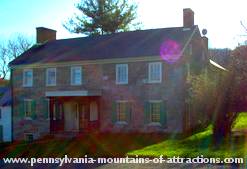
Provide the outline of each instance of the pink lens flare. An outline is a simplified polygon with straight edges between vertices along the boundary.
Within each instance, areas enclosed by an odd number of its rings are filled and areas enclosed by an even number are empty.
[[[181,48],[180,44],[173,40],[169,40],[171,39],[165,41],[161,44],[160,49],[160,57],[165,61],[171,64],[174,63],[180,59],[181,55]]]

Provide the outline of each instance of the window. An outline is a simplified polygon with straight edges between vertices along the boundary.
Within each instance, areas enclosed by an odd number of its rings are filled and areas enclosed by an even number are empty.
[[[154,63],[149,63],[149,75],[148,79],[150,83],[160,83],[162,78],[162,67],[161,62],[152,62]]]
[[[116,67],[116,84],[128,84],[128,64],[117,64]]]
[[[71,67],[71,85],[81,85],[82,78],[82,74],[81,67]]]
[[[32,115],[32,100],[24,100],[24,109],[25,117],[31,117]]]
[[[29,133],[25,133],[25,141],[29,142],[33,142],[34,139],[33,134]]]
[[[24,69],[23,74],[23,86],[26,87],[31,87],[33,84],[33,73],[32,69]]]
[[[128,103],[127,101],[118,101],[117,104],[117,121],[123,122],[127,121],[127,116],[126,116],[128,109],[128,105],[127,107]]]
[[[56,68],[48,68],[46,71],[46,85],[49,86],[55,86],[56,84]]]
[[[161,106],[161,102],[150,102],[150,122],[153,123],[160,123]]]

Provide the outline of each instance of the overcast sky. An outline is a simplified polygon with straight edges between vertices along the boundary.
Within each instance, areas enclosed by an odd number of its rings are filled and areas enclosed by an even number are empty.
[[[214,48],[233,48],[240,43],[244,42],[247,37],[247,33],[241,25],[240,20],[247,25],[247,12],[246,8],[247,4],[247,0],[209,0],[205,1],[199,0],[135,0],[138,4],[138,19],[142,24],[144,29],[182,26],[183,22],[183,8],[191,8],[195,14],[195,24],[199,25],[200,31],[204,28],[208,29],[209,47]],[[41,26],[57,30],[57,38],[59,39],[75,37],[79,35],[69,33],[62,25],[66,21],[75,14],[76,11],[75,4],[81,0],[0,0],[0,40],[2,41],[12,37],[19,33],[35,38],[35,28]]]

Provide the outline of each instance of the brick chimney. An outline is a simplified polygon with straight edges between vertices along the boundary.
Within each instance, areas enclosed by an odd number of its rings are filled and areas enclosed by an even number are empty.
[[[37,27],[36,30],[36,37],[37,35],[36,39],[37,43],[44,43],[45,41],[56,40],[56,31],[48,28],[42,27]]]
[[[190,8],[187,8],[183,9],[183,27],[189,28],[193,26],[194,26],[194,13]]]

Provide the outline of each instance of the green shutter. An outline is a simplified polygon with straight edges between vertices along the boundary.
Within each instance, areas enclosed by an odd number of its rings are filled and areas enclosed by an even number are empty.
[[[24,106],[24,100],[20,100],[18,104],[18,114],[20,118],[24,118],[25,117]]]
[[[32,119],[36,119],[37,116],[36,111],[36,101],[34,100],[32,100],[31,107],[31,115]]]
[[[48,119],[49,117],[49,101],[50,100],[46,99],[46,97],[43,97],[41,102],[42,104],[42,108],[43,112],[42,112],[44,116],[45,119]]]
[[[148,124],[150,121],[150,103],[149,102],[145,102],[144,105],[144,124]]]
[[[112,123],[114,124],[117,120],[117,112],[116,108],[116,104],[115,100],[112,104]]]
[[[127,102],[126,116],[127,119],[126,119],[129,124],[131,121],[132,107],[132,103],[131,102]]]
[[[166,104],[163,100],[161,103],[161,105],[160,118],[160,122],[162,126],[162,127],[166,127],[167,123],[167,115]]]

